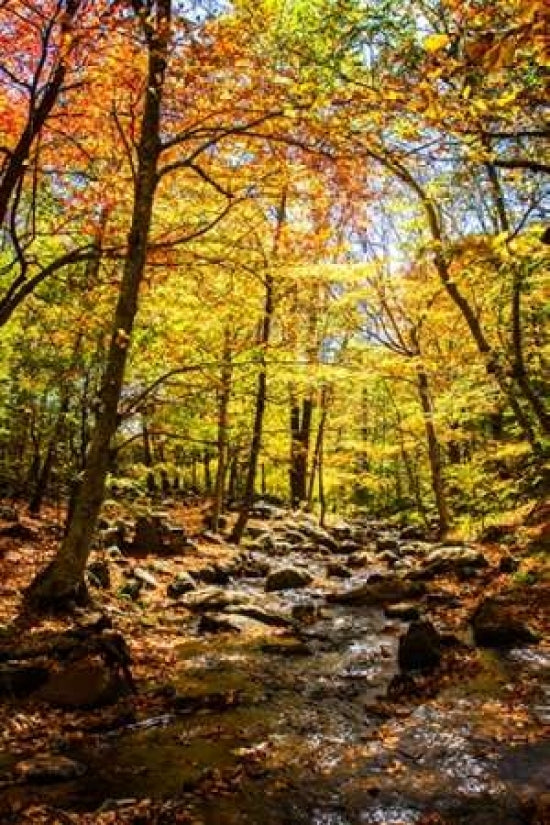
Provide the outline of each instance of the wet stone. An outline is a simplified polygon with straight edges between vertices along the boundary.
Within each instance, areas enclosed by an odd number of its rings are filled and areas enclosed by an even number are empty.
[[[420,619],[420,611],[417,605],[404,602],[386,606],[384,610],[385,616],[388,618],[394,618],[406,621],[412,621]]]
[[[143,583],[144,586],[150,589],[155,589],[157,585],[157,581],[154,575],[148,571],[143,568],[139,567],[135,567],[132,571],[133,578]]]
[[[350,570],[342,564],[336,563],[332,563],[327,566],[327,576],[335,578],[346,579],[351,578],[352,574]]]
[[[439,634],[430,621],[413,621],[404,636],[399,638],[398,661],[401,671],[430,670],[436,667],[441,659],[441,642]]]
[[[204,613],[199,620],[198,632],[202,634],[207,633],[217,634],[218,633],[256,633],[265,631],[265,625],[257,620],[242,615],[226,613]]]
[[[47,681],[49,674],[48,669],[44,667],[19,664],[6,664],[0,666],[0,696],[24,696],[38,689]]]
[[[206,584],[219,585],[223,585],[229,583],[230,579],[230,571],[219,565],[210,565],[207,567],[203,568],[195,573],[196,579]]]
[[[488,597],[478,607],[473,616],[471,621],[476,644],[483,647],[512,647],[518,645],[534,643],[538,640],[535,634],[517,617],[514,605],[506,600],[495,597]]]
[[[68,757],[48,754],[43,754],[22,761],[16,764],[14,771],[16,777],[21,781],[26,783],[45,784],[69,781],[81,777],[86,771],[86,766]]]
[[[179,573],[172,582],[171,581],[167,588],[167,595],[171,598],[177,598],[196,589],[196,584],[190,573]]]
[[[129,578],[121,588],[119,592],[121,596],[128,598],[134,601],[138,599],[140,595],[144,585],[142,581],[138,579],[134,578]]]
[[[111,584],[110,569],[107,561],[99,559],[90,563],[87,568],[87,572],[92,584],[103,589],[109,589]]]
[[[398,603],[412,598],[421,597],[425,592],[425,586],[420,582],[412,582],[396,576],[385,577],[381,576],[379,580],[372,581],[372,577],[364,584],[339,593],[329,594],[326,599],[330,603],[356,605],[372,605],[388,603]]]
[[[289,567],[274,571],[267,576],[265,588],[267,592],[290,589],[302,588],[308,585],[312,582],[313,578],[307,571]]]
[[[56,672],[52,674],[46,683],[41,689],[39,695],[42,700],[57,707],[69,709],[81,709],[100,707],[114,702],[127,692],[127,684],[98,657],[87,657],[81,660],[64,665]]]

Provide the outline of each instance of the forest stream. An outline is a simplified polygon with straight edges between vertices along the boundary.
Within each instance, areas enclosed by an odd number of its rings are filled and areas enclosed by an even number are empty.
[[[325,576],[327,553],[294,548],[284,557],[284,567],[306,571],[314,578],[308,586],[265,593],[264,577],[234,577],[223,587],[208,587],[187,595],[197,605],[197,592],[207,601],[221,597],[223,612],[210,613],[205,609],[188,613],[176,652],[176,668],[151,680],[149,690],[169,681],[164,712],[115,725],[82,744],[60,747],[60,752],[86,767],[83,775],[63,783],[7,786],[3,796],[30,798],[66,811],[117,811],[145,799],[184,802],[191,822],[209,825],[408,825],[428,823],[521,825],[535,821],[530,803],[550,791],[550,742],[541,738],[541,731],[550,721],[550,649],[542,643],[503,650],[474,649],[468,629],[458,632],[458,650],[441,670],[445,676],[431,686],[429,679],[417,690],[397,676],[398,641],[409,622],[387,616],[381,606],[330,604],[327,593],[352,591],[388,568],[383,560],[351,572],[351,578],[336,583]],[[440,632],[458,604],[430,583],[429,595],[417,602],[424,616],[432,604]],[[258,566],[281,566],[270,551],[256,549],[247,557]],[[214,627],[207,616],[237,622],[233,628]],[[300,616],[301,622],[281,629],[285,616]],[[6,771],[14,760],[5,752],[2,766]],[[401,689],[406,692],[390,701],[387,696]]]

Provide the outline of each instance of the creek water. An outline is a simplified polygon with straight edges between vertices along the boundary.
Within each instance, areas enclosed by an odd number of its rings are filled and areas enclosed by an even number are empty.
[[[198,635],[193,617],[182,634],[177,672],[159,674],[159,679],[173,683],[179,694],[199,698],[193,713],[172,712],[97,736],[96,745],[69,754],[87,765],[87,774],[72,782],[34,789],[37,798],[72,811],[121,806],[129,799],[186,797],[195,821],[210,825],[413,825],[435,811],[451,825],[520,825],[526,821],[524,798],[550,790],[550,742],[532,741],[531,734],[549,721],[550,652],[542,645],[501,654],[483,653],[482,667],[474,677],[459,679],[435,698],[387,713],[378,704],[396,670],[398,637],[406,626],[398,620],[387,620],[380,609],[324,605],[324,591],[310,588],[276,594],[283,608],[300,601],[323,603],[320,619],[302,628],[300,636],[310,650],[273,645],[278,637],[267,627],[265,636],[242,634]],[[529,705],[509,700],[522,680],[535,678],[539,687]],[[263,581],[240,580],[233,586],[257,597],[263,592]],[[293,563],[311,565],[311,561],[294,554]]]

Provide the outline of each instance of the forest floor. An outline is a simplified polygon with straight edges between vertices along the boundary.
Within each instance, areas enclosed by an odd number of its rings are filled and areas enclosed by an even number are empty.
[[[60,538],[56,512],[46,509],[40,520],[21,516],[22,537],[1,536],[10,522],[0,521],[0,662],[10,662],[13,651],[40,651],[46,639],[66,638],[79,625],[84,636],[100,616],[128,642],[135,692],[123,691],[99,708],[56,707],[39,690],[22,697],[4,695],[0,711],[0,822],[28,824],[188,823],[192,825],[483,825],[542,825],[550,821],[550,648],[548,644],[550,585],[545,567],[548,522],[514,528],[498,540],[468,547],[485,558],[486,567],[423,576],[427,585],[412,606],[447,638],[440,663],[424,673],[398,674],[398,645],[409,624],[381,603],[347,602],[340,596],[386,577],[417,570],[434,545],[402,541],[394,530],[376,522],[365,552],[350,556],[321,547],[285,545],[285,550],[235,547],[202,533],[203,510],[179,505],[170,509],[171,522],[182,525],[195,542],[178,555],[125,555],[110,563],[111,587],[93,589],[94,607],[66,619],[21,615],[22,591],[53,554]],[[470,621],[482,599],[503,593],[517,623],[528,625],[538,642],[497,651],[473,644]],[[266,593],[265,573],[290,567],[312,577],[299,588]],[[167,596],[167,586],[187,572],[205,584],[204,570],[215,571],[207,585],[177,599]],[[31,771],[41,758],[67,760],[69,774],[62,778]],[[123,593],[137,567],[151,578],[134,600]],[[275,528],[268,520],[251,521],[258,534]],[[397,556],[381,549],[393,541]]]

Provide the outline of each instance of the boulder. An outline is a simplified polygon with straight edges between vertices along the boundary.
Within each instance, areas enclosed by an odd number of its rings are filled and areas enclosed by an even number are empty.
[[[215,533],[209,530],[205,530],[202,532],[202,536],[205,541],[209,543],[221,546],[225,543],[224,537],[219,534],[220,533]]]
[[[331,527],[331,531],[333,535],[337,541],[342,541],[353,538],[354,528],[348,522],[341,521]]]
[[[17,511],[14,506],[4,504],[0,506],[0,519],[5,520],[11,522],[17,522],[19,519],[19,515]]]
[[[259,605],[252,604],[248,605],[231,605],[225,608],[224,614],[235,615],[247,617],[268,626],[279,627],[287,627],[292,626],[292,622],[288,615],[286,615],[274,608],[266,608]]]
[[[346,558],[346,562],[349,567],[356,568],[363,568],[375,564],[375,559],[372,555],[367,552],[354,552]]]
[[[47,680],[49,676],[49,672],[47,668],[39,666],[34,666],[23,664],[2,664],[0,667],[0,696],[23,696],[33,692],[42,686]]]
[[[129,578],[120,589],[119,593],[123,597],[129,598],[133,601],[137,600],[139,597],[143,588],[143,582],[138,579],[133,578]]]
[[[405,634],[400,637],[398,651],[398,662],[400,670],[404,672],[419,670],[424,671],[434,669],[441,661],[441,644],[439,634],[430,621],[413,621]]]
[[[86,772],[86,768],[83,764],[64,756],[48,754],[42,754],[19,762],[15,765],[14,774],[19,781],[26,783],[45,784],[69,781],[80,777]]]
[[[405,527],[400,530],[400,535],[401,539],[406,540],[418,540],[423,541],[426,537],[426,529],[419,526],[414,525],[410,525]]]
[[[272,641],[268,641],[261,644],[260,649],[265,653],[274,655],[289,656],[307,656],[312,655],[311,649],[302,640],[291,637],[282,637]]]
[[[19,522],[14,523],[0,529],[0,537],[10,538],[26,542],[36,541],[40,536],[40,531],[36,526]]]
[[[190,574],[184,572],[182,573],[178,573],[172,582],[168,585],[167,594],[170,598],[177,598],[196,589],[196,583]]]
[[[131,552],[136,555],[157,554],[161,554],[165,551],[164,533],[162,519],[158,516],[149,515],[139,517],[136,522],[135,533],[133,542],[131,546]]]
[[[320,612],[318,606],[312,602],[299,602],[301,603],[294,604],[291,609],[291,615],[294,620],[303,624],[310,624],[316,621],[320,616]]]
[[[330,533],[324,529],[308,522],[304,521],[299,523],[299,530],[302,533],[316,545],[320,545],[332,551],[338,550],[338,543]]]
[[[213,564],[199,570],[195,574],[195,578],[200,581],[206,584],[219,585],[224,585],[230,582],[230,571],[219,564]]]
[[[258,559],[251,555],[245,559],[243,559],[239,567],[234,574],[244,578],[261,578],[267,576],[270,571],[270,566],[268,562]]]
[[[304,532],[300,529],[291,528],[287,528],[282,532],[282,537],[284,541],[294,547],[303,544],[306,540],[306,536]]]
[[[239,605],[254,604],[254,600],[252,596],[242,592],[214,586],[210,586],[197,589],[182,596],[178,602],[192,612],[219,612],[232,605]]]
[[[267,592],[290,589],[294,589],[306,587],[313,581],[313,577],[306,571],[289,567],[277,570],[270,573],[267,578],[265,588]]]
[[[458,575],[464,571],[478,571],[488,566],[488,562],[481,552],[466,546],[451,546],[440,548],[432,552],[424,561],[420,568],[412,571],[408,574],[409,578],[415,580],[428,580],[439,575],[454,574]]]
[[[417,605],[406,602],[398,603],[391,605],[387,605],[384,610],[384,613],[387,618],[394,618],[406,621],[414,621],[420,619],[420,611]]]
[[[518,570],[519,566],[519,561],[511,555],[504,555],[500,560],[499,564],[498,569],[500,573],[508,573],[506,574],[514,573]]]
[[[91,584],[103,589],[109,589],[111,582],[109,563],[103,559],[98,559],[90,563],[87,568],[87,573]]]
[[[351,571],[345,566],[336,562],[332,562],[327,567],[327,577],[337,578],[342,579],[347,579],[352,577]]]
[[[396,576],[381,577],[375,581],[370,580],[358,587],[337,593],[329,594],[326,600],[331,603],[355,605],[375,605],[396,603],[423,596],[425,592],[425,585],[421,582],[413,582]]]
[[[145,569],[140,567],[133,567],[132,574],[133,578],[143,583],[144,586],[149,589],[155,589],[157,586],[157,581],[155,577],[152,573]]]
[[[199,634],[210,633],[214,634],[219,633],[265,633],[266,626],[262,623],[252,618],[238,614],[224,613],[204,613],[199,620],[198,629]]]
[[[53,673],[37,695],[44,701],[52,705],[66,709],[83,709],[100,707],[115,702],[128,691],[128,684],[116,673],[98,656],[89,656],[74,662],[69,662]]]
[[[387,535],[383,535],[376,538],[376,548],[377,552],[382,552],[386,551],[395,552],[399,550],[399,541],[396,537]]]
[[[514,604],[504,597],[488,597],[482,601],[474,613],[471,620],[475,642],[479,647],[504,648],[533,643],[538,641],[537,637],[530,628],[517,617]]]
[[[278,506],[263,500],[259,500],[253,504],[251,511],[252,515],[257,518],[269,520],[281,520],[286,514],[285,510]]]
[[[333,552],[346,555],[357,553],[361,550],[361,544],[351,539],[346,539],[339,543],[333,548]]]
[[[119,547],[123,547],[125,542],[125,529],[120,525],[116,526],[110,526],[104,529],[99,532],[99,541],[102,546],[106,548],[115,545]]]

